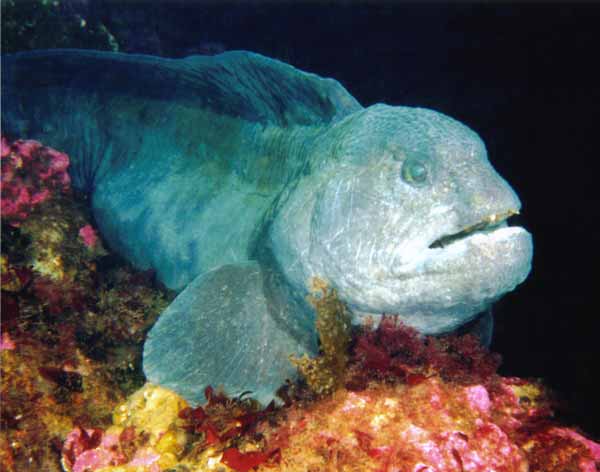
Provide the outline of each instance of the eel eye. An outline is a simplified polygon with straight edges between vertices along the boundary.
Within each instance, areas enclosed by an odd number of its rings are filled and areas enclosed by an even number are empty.
[[[427,180],[428,172],[426,163],[424,158],[420,157],[412,156],[407,158],[402,166],[401,174],[404,181],[411,184],[423,184]]]

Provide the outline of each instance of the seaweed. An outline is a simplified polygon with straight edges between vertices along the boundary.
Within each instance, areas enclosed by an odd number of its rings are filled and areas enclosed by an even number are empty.
[[[297,366],[300,373],[304,378],[312,391],[321,396],[331,394],[342,385],[349,358],[349,348],[351,341],[351,318],[348,309],[338,297],[336,290],[331,288],[322,279],[314,278],[312,284],[315,290],[308,300],[316,310],[316,328],[320,342],[320,355],[312,359],[307,356],[300,358],[290,357],[291,361]]]
[[[423,336],[414,329],[404,324],[395,316],[385,315],[375,330],[369,324],[362,327],[356,337],[352,351],[351,365],[346,380],[346,387],[352,390],[365,389],[369,382],[375,380],[399,381],[414,385],[433,375],[438,375],[447,380],[464,384],[473,384],[486,381],[494,376],[501,362],[500,356],[487,350],[474,335],[468,334],[461,336],[453,334],[440,337]]]

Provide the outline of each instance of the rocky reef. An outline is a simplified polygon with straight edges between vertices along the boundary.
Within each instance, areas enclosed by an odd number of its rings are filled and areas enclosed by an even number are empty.
[[[75,429],[69,433],[62,450],[62,462],[66,471],[100,470],[106,472],[153,471],[199,471],[212,470],[245,472],[249,470],[314,471],[413,471],[425,472],[488,471],[524,472],[596,471],[600,455],[600,445],[586,438],[573,428],[567,428],[554,419],[552,395],[539,382],[478,372],[480,383],[466,381],[465,373],[472,368],[454,368],[460,380],[453,379],[448,369],[444,374],[430,363],[426,374],[396,375],[390,372],[357,390],[343,385],[331,394],[317,396],[302,384],[289,385],[280,392],[285,405],[262,408],[249,398],[230,399],[210,388],[206,390],[206,404],[193,408],[170,390],[147,384],[114,410],[112,425],[105,429]]]
[[[0,445],[0,467],[4,470],[61,470],[57,455],[66,434],[78,424],[108,425],[114,407],[143,383],[140,363],[142,342],[148,329],[166,304],[169,296],[155,286],[151,275],[135,271],[106,252],[87,211],[85,198],[72,192],[68,172],[69,156],[34,141],[17,140],[11,143],[2,137],[1,167],[2,249],[1,261],[2,303],[1,343],[2,399]]]
[[[300,380],[283,385],[277,394],[281,401],[264,406],[253,400],[251,392],[229,399],[216,388],[205,387],[203,405],[191,405],[170,390],[144,382],[140,366],[141,346],[149,329],[173,295],[156,283],[152,273],[136,271],[106,249],[89,213],[86,198],[72,191],[68,174],[69,156],[34,141],[2,139],[2,289],[0,469],[8,471],[35,470],[77,472],[163,472],[278,470],[285,471],[395,471],[428,472],[473,471],[532,472],[597,471],[600,463],[600,447],[575,426],[561,423],[561,406],[539,380],[503,377],[497,373],[501,358],[482,347],[474,336],[424,337],[387,315],[380,324],[351,329],[346,308],[326,285],[315,280],[316,294],[311,300],[316,310],[321,352],[317,358],[291,359],[299,368]]]

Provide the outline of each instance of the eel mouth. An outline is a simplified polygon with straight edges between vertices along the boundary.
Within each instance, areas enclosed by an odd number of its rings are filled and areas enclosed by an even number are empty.
[[[489,233],[499,228],[507,226],[507,220],[512,216],[520,213],[516,210],[509,210],[505,212],[492,214],[486,217],[481,221],[465,228],[458,232],[451,234],[442,236],[429,245],[429,249],[443,248],[453,243],[471,236],[475,233]]]

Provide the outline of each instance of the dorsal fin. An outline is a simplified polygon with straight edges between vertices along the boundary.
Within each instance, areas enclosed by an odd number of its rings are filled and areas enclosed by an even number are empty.
[[[301,71],[285,63],[245,51],[233,51],[214,56],[192,56],[182,59],[171,59],[142,55],[134,55],[85,50],[56,50],[24,52],[3,57],[3,93],[10,94],[11,90],[29,90],[41,87],[66,87],[77,90],[88,90],[98,93],[126,94],[168,100],[185,101],[191,105],[207,108],[214,112],[256,122],[277,124],[283,126],[295,124],[314,125],[331,122],[363,108],[337,81]]]

